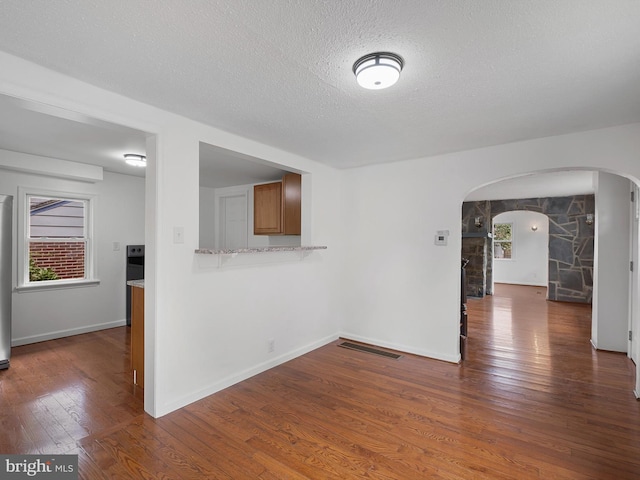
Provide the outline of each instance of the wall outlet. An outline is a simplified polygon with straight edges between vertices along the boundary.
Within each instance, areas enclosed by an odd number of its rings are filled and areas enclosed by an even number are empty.
[[[267,348],[268,346],[268,351],[269,353],[273,353],[275,349],[275,341],[274,339],[270,339],[269,338]]]

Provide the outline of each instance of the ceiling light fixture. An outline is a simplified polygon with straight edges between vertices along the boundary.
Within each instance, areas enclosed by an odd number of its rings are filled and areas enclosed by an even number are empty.
[[[388,52],[377,52],[363,56],[354,63],[353,70],[359,85],[364,88],[374,90],[387,88],[395,84],[398,80],[404,65],[404,60],[399,55]]]
[[[146,167],[147,162],[146,161],[146,156],[138,154],[124,154],[124,157],[127,164],[138,167]]]

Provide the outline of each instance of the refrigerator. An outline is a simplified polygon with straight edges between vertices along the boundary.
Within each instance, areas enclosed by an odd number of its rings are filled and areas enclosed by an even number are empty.
[[[11,321],[12,311],[11,307],[12,293],[12,228],[13,196],[0,195],[0,369],[7,369],[10,363],[11,343]]]

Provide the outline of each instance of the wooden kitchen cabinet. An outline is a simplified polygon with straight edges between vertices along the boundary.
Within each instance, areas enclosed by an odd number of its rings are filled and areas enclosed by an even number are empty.
[[[133,383],[144,390],[144,288],[135,287],[131,286],[131,292],[132,296],[131,301],[131,368],[133,376]]]
[[[282,226],[282,182],[268,183],[270,184],[254,185],[254,235],[269,235],[282,234],[283,231]]]
[[[284,176],[282,182],[276,182],[254,186],[254,235],[301,235],[301,175],[293,173]]]
[[[299,174],[291,173],[284,176],[282,181],[283,189],[283,233],[286,235],[301,235],[301,177]]]

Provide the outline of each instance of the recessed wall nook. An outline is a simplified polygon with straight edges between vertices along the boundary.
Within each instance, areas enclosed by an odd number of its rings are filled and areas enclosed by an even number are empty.
[[[251,265],[303,259],[314,251],[326,249],[328,247],[303,245],[303,224],[311,220],[303,214],[304,173],[287,170],[284,166],[211,145],[200,143],[200,197],[199,201],[200,219],[199,247],[195,251],[200,266],[219,268],[226,265]],[[270,254],[265,259],[256,254]]]

